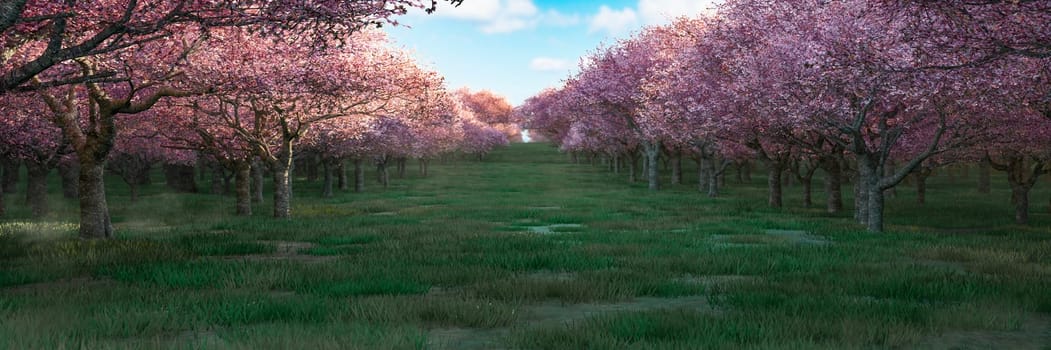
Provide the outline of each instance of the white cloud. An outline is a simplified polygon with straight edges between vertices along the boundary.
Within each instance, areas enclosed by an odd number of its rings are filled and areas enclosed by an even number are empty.
[[[621,10],[614,10],[604,5],[599,8],[599,12],[591,18],[589,26],[589,33],[605,31],[612,35],[622,34],[636,27],[639,23],[639,19],[636,11],[630,8],[625,8]]]
[[[668,23],[670,19],[682,16],[691,16],[703,13],[709,14],[713,12],[717,4],[722,1],[716,0],[639,0],[638,5],[638,11],[642,21],[646,24],[663,24]]]
[[[566,60],[547,57],[535,57],[530,64],[530,69],[535,71],[544,72],[562,72],[567,71],[573,68],[572,63]]]
[[[473,22],[477,23],[481,32],[488,34],[510,33],[516,31],[534,28],[539,25],[558,26],[558,27],[571,26],[579,23],[579,16],[566,15],[554,10],[541,12],[532,0],[470,0],[457,7],[447,6],[440,6],[434,16]]]

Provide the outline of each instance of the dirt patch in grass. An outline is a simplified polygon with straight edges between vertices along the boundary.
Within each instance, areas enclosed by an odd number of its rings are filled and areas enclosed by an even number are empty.
[[[760,277],[743,275],[709,275],[695,276],[691,275],[675,279],[675,281],[687,284],[699,285],[707,287],[711,287],[736,284],[742,284],[755,283],[762,280]]]
[[[554,234],[571,232],[575,232],[585,227],[584,225],[580,224],[549,224],[551,225],[535,226],[527,226],[528,233],[529,232],[540,234]]]
[[[1020,328],[1015,331],[952,331],[928,338],[913,346],[909,349],[988,349],[1043,350],[1051,348],[1051,315],[1037,314],[1026,318]]]
[[[805,231],[795,230],[789,230],[769,229],[764,232],[768,236],[780,237],[784,239],[788,242],[794,244],[823,245],[830,245],[832,242],[823,237],[819,236],[813,235]]]
[[[521,306],[521,315],[519,323],[511,327],[488,329],[456,328],[439,328],[430,330],[428,338],[428,348],[439,349],[505,349],[504,340],[513,328],[552,327],[562,326],[596,316],[612,313],[653,311],[660,310],[692,310],[702,312],[719,312],[709,302],[707,296],[693,296],[695,297],[664,298],[643,297],[624,302],[599,304],[595,303],[567,304],[556,302],[547,302]]]

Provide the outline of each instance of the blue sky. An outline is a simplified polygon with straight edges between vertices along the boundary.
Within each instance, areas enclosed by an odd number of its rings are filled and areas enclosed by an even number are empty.
[[[455,9],[445,3],[436,14],[412,13],[397,19],[403,26],[387,27],[387,32],[401,45],[415,52],[421,63],[443,74],[451,90],[467,85],[471,90],[488,89],[505,96],[516,105],[544,88],[558,86],[577,66],[580,58],[601,45],[626,36],[645,25],[665,23],[669,17],[699,13],[713,7],[713,0],[614,0],[590,1],[512,0],[464,0],[464,4]]]

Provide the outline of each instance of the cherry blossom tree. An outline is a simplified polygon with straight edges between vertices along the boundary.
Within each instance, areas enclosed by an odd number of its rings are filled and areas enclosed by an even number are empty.
[[[98,82],[124,79],[118,70],[97,69],[85,74],[51,74],[47,81],[31,84],[32,80],[53,67],[75,59],[111,54],[189,30],[202,31],[220,27],[246,27],[265,35],[295,38],[309,45],[334,38],[341,39],[366,27],[397,23],[394,17],[406,13],[408,8],[425,8],[429,12],[434,10],[438,0],[328,1],[213,0],[203,1],[179,0],[150,1],[124,0],[11,0],[0,3],[0,94],[15,90],[33,89],[87,81]],[[457,6],[463,0],[449,0]]]

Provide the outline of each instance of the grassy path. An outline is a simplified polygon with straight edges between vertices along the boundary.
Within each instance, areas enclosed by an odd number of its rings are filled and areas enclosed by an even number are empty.
[[[1047,349],[1051,341],[1051,216],[1035,213],[1033,227],[1012,227],[1005,183],[991,197],[976,194],[960,179],[934,178],[926,207],[912,204],[904,188],[888,212],[891,234],[865,234],[844,215],[828,215],[818,210],[764,208],[764,178],[745,184],[729,184],[724,198],[711,199],[698,195],[689,184],[653,194],[597,167],[570,164],[547,145],[514,145],[482,162],[460,161],[434,165],[430,178],[410,176],[384,191],[374,187],[364,194],[341,193],[331,199],[319,198],[320,185],[297,181],[292,222],[269,219],[265,204],[254,218],[231,218],[233,202],[229,197],[169,194],[159,184],[146,189],[141,203],[130,204],[116,181],[110,198],[121,239],[108,242],[82,242],[72,238],[73,204],[54,197],[60,209],[46,221],[24,221],[25,209],[14,205],[11,216],[0,221],[0,349],[67,348],[370,348],[393,349],[434,348],[807,348],[992,348]],[[789,187],[785,203],[795,203],[797,188]],[[1033,200],[1051,195],[1042,183]]]

